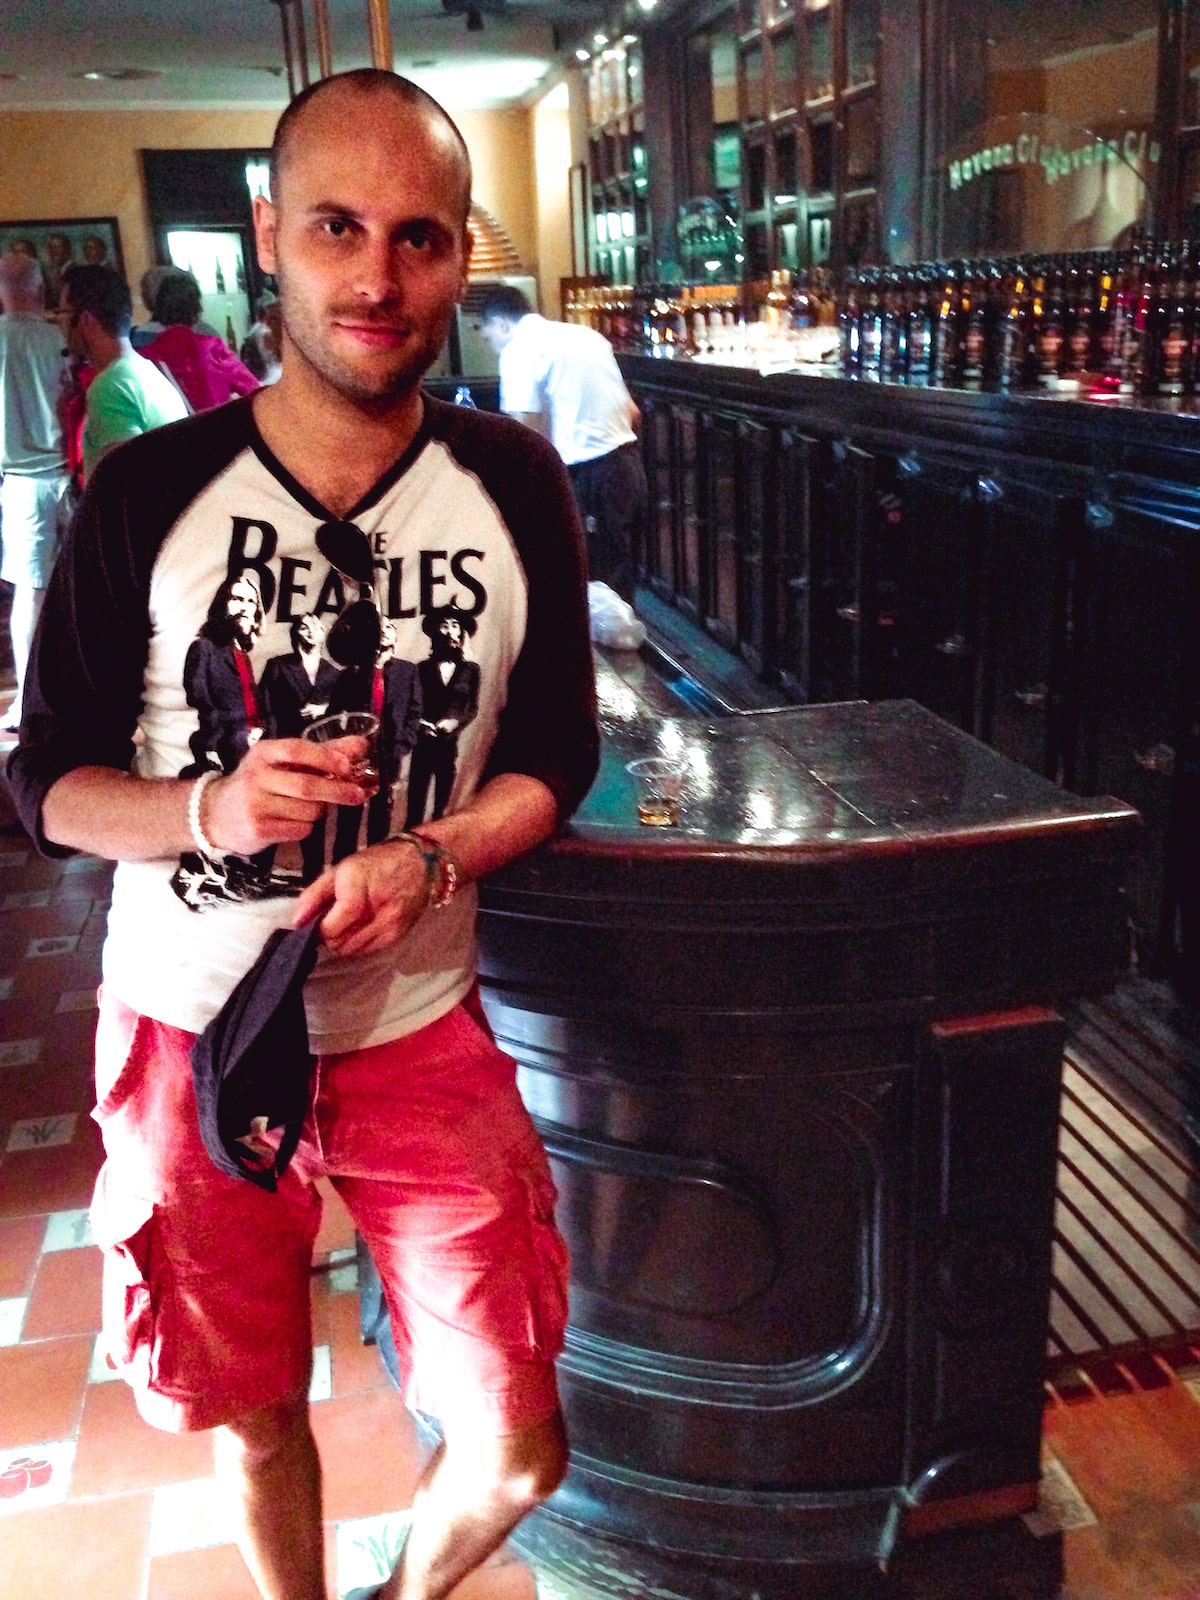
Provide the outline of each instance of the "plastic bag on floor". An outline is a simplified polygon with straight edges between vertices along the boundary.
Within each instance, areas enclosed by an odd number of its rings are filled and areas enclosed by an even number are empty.
[[[588,585],[588,596],[590,620],[590,635],[593,642],[610,648],[637,650],[646,639],[646,627],[636,616],[631,606],[606,584],[592,581]]]

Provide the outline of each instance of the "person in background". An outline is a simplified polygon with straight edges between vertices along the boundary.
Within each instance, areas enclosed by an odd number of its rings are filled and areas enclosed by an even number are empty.
[[[147,269],[139,279],[139,294],[150,320],[131,328],[131,342],[134,349],[139,351],[164,331],[164,324],[158,319],[155,304],[159,290],[167,279],[176,275],[193,276],[174,265],[157,264]],[[195,331],[200,334],[219,336],[216,329],[201,318],[195,325]]]
[[[114,268],[76,264],[64,275],[61,308],[66,315],[68,348],[73,356],[87,359],[97,372],[87,392],[83,442],[83,476],[86,485],[101,457],[116,445],[168,422],[180,420],[188,414],[187,405],[178,389],[154,364],[133,351],[130,341],[132,302],[128,287]]]
[[[56,232],[46,236],[45,245],[46,305],[52,309],[60,308],[63,277],[73,261],[73,243],[67,234]]]
[[[12,250],[0,257],[0,405],[0,578],[14,587],[10,623],[17,690],[4,722],[7,729],[19,726],[26,660],[56,552],[68,480],[62,430],[55,410],[63,364],[62,335],[58,327],[44,318],[44,278],[37,259]]]
[[[154,303],[158,319],[164,326],[164,332],[140,350],[141,355],[165,369],[180,389],[194,412],[206,410],[238,396],[250,394],[259,387],[259,381],[217,336],[197,333],[196,328],[201,309],[201,292],[191,274],[172,273],[163,280]]]
[[[259,301],[256,321],[249,330],[239,352],[240,359],[263,386],[274,384],[281,375],[281,318],[279,301],[267,290]]]
[[[635,551],[641,539],[648,507],[648,487],[636,433],[640,414],[623,381],[609,342],[593,329],[551,321],[533,313],[524,293],[512,286],[500,286],[488,294],[482,308],[481,333],[500,361],[500,408],[551,439],[567,466],[587,532],[590,578],[607,584],[628,602],[633,600]]]
[[[85,236],[82,246],[84,259],[87,264],[96,265],[106,264],[108,257],[108,246],[104,238],[97,234],[93,233]]]

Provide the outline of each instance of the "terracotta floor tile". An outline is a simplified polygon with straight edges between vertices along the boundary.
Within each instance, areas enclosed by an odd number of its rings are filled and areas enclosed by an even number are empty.
[[[39,1151],[6,1155],[0,1162],[0,1218],[79,1208],[90,1204],[96,1175],[102,1162],[102,1152],[98,1130],[89,1118],[80,1119],[74,1139],[70,1144]]]
[[[322,1196],[324,1205],[321,1227],[314,1245],[314,1259],[323,1258],[330,1250],[355,1248],[354,1224],[343,1202],[328,1180],[321,1179],[317,1186]]]
[[[259,1594],[235,1545],[226,1545],[156,1557],[150,1561],[146,1600],[260,1600]]]
[[[23,1325],[22,1338],[26,1341],[76,1334],[98,1332],[100,1328],[102,1256],[95,1247],[54,1252],[43,1257],[36,1275]]]
[[[91,1070],[69,1061],[64,1061],[43,1049],[43,1057],[34,1068],[0,1070],[0,1120],[8,1122],[32,1116],[53,1115],[74,1111],[87,1116],[95,1102]]]
[[[71,1484],[71,1498],[111,1494],[172,1483],[209,1478],[212,1474],[212,1435],[206,1432],[176,1435],[152,1428],[139,1417],[130,1388],[122,1381],[90,1385],[86,1394]]]
[[[4,1585],[4,1600],[133,1600],[139,1600],[144,1591],[147,1542],[152,1497],[146,1493],[83,1503],[70,1502],[3,1518],[4,1573],[19,1574],[19,1587]]]
[[[0,1350],[0,1448],[62,1440],[74,1435],[79,1419],[93,1342],[88,1336],[11,1346]]]
[[[333,1391],[335,1397],[361,1392],[390,1388],[390,1383],[377,1347],[362,1345],[359,1329],[359,1306],[357,1294],[333,1294],[329,1299],[329,1341],[331,1348]]]
[[[1064,1538],[1064,1600],[1195,1600],[1200,1593],[1200,1536],[1195,1515],[1185,1506],[1130,1509],[1096,1526],[1070,1532]]]
[[[485,1565],[453,1589],[450,1600],[536,1600],[536,1591],[533,1573],[525,1563],[519,1559],[506,1561],[498,1565]]]
[[[424,1460],[412,1418],[394,1391],[376,1391],[323,1402],[312,1407],[312,1422],[322,1460],[326,1518],[336,1521],[378,1514],[408,1506]]]
[[[1046,1443],[1066,1468],[1096,1515],[1102,1520],[1133,1503],[1146,1504],[1200,1501],[1200,1406],[1182,1386],[1172,1383],[1160,1389],[1107,1397],[1047,1411],[1045,1425]]]
[[[45,1230],[45,1219],[41,1217],[25,1217],[0,1221],[0,1299],[24,1295],[32,1281]]]

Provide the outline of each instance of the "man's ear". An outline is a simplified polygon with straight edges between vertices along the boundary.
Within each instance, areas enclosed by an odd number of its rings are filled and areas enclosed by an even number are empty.
[[[258,264],[263,271],[272,274],[277,274],[276,238],[277,218],[275,206],[265,196],[258,194],[253,199],[253,216]]]

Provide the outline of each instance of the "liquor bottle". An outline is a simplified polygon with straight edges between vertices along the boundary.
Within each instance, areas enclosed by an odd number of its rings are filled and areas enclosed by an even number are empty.
[[[880,292],[880,273],[873,270],[864,275],[863,291],[860,297],[859,328],[859,372],[861,377],[873,381],[878,381],[881,375],[883,316]]]
[[[225,342],[232,353],[236,355],[238,351],[238,344],[235,330],[232,322],[231,317],[227,316],[226,321]]]
[[[1130,351],[1136,348],[1136,309],[1138,289],[1138,269],[1135,250],[1124,257],[1114,257],[1107,324],[1102,330],[1100,336],[1102,371],[1108,380],[1126,391],[1132,387],[1129,371]]]
[[[955,387],[961,375],[961,357],[959,335],[959,290],[960,270],[952,265],[941,270],[941,288],[936,308],[936,323],[931,361],[931,382],[940,387]]]
[[[1027,267],[1019,262],[1014,265],[1005,293],[1005,302],[997,330],[998,356],[996,370],[996,382],[1001,388],[1016,389],[1028,387],[1032,380],[1033,348],[1033,303],[1031,278]]]
[[[917,270],[911,279],[905,307],[906,378],[909,383],[924,385],[930,382],[936,323],[936,285],[927,271]]]
[[[1077,258],[1068,284],[1069,296],[1068,317],[1070,329],[1065,371],[1077,379],[1096,365],[1098,346],[1097,331],[1101,314],[1101,267],[1095,256],[1090,256],[1081,263]]]
[[[1193,301],[1194,286],[1190,281],[1190,246],[1185,240],[1172,254],[1169,273],[1158,300],[1159,312],[1157,319],[1161,334],[1155,341],[1155,386],[1157,392],[1169,395],[1181,395],[1191,387],[1192,377],[1194,320]]]
[[[859,372],[859,283],[857,274],[849,273],[837,313],[841,373],[847,377],[857,377]]]
[[[904,383],[907,378],[908,347],[907,340],[906,293],[911,275],[902,269],[886,276],[882,304],[883,309],[880,359],[881,377],[886,381]]]
[[[215,263],[215,292],[223,295],[226,291],[226,283],[219,257]]]
[[[791,325],[793,329],[801,330],[815,326],[817,321],[817,311],[809,286],[807,274],[799,273],[795,278],[790,297],[789,310]]]
[[[1057,383],[1062,365],[1065,339],[1065,292],[1064,269],[1060,263],[1049,267],[1043,275],[1042,304],[1037,330],[1038,375],[1040,384],[1051,386]]]
[[[1130,304],[1125,329],[1122,388],[1135,393],[1151,393],[1153,381],[1150,345],[1153,335],[1153,318],[1157,289],[1154,255],[1151,240],[1140,240],[1135,247],[1130,275]]]
[[[958,368],[958,384],[968,387],[978,387],[982,384],[986,347],[985,310],[986,296],[983,277],[979,269],[965,266],[959,293],[958,330],[959,355]]]

